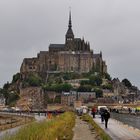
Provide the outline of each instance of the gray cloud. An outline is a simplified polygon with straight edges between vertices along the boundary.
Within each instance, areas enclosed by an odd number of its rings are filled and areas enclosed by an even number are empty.
[[[114,77],[118,77],[121,79],[126,77],[132,81],[132,83],[140,87],[140,81],[139,74],[140,68],[139,64],[140,56],[139,54],[140,50],[140,43],[139,39],[140,35],[140,7],[139,9],[140,1],[138,0],[134,1],[130,0],[73,0],[17,0],[1,0],[0,3],[0,84],[1,86],[7,81],[11,80],[13,74],[19,71],[23,58],[28,57],[32,57],[36,56],[39,51],[44,50],[48,50],[49,43],[63,43],[65,34],[67,29],[68,19],[68,9],[70,5],[72,8],[72,13],[73,29],[75,36],[82,37],[84,36],[89,42],[90,40],[91,48],[96,52],[102,50],[104,58],[107,61],[109,73]]]

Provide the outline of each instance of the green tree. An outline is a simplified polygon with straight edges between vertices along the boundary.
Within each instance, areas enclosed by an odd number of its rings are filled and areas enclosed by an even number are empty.
[[[80,80],[80,85],[89,85],[89,80],[82,80],[81,82]]]
[[[103,90],[104,89],[107,89],[112,90],[113,88],[112,84],[105,84],[107,85],[102,85]]]
[[[132,86],[131,82],[127,79],[123,79],[122,82],[126,87],[131,88]]]
[[[111,77],[108,73],[104,73],[104,74],[105,79],[109,79],[107,80],[111,81]]]
[[[79,92],[91,92],[92,86],[90,85],[82,85],[76,90]]]
[[[102,90],[97,88],[97,89],[94,90],[96,94],[96,98],[104,97],[103,96],[103,91]]]
[[[10,83],[8,81],[5,85],[4,83],[3,89],[8,90],[10,86]]]
[[[5,99],[5,104],[8,105],[9,91],[8,90],[10,86],[9,82],[8,81],[5,85],[4,83],[3,89],[1,89],[1,93],[2,93]]]
[[[8,90],[4,89],[2,89],[1,92],[3,95],[5,99],[5,104],[8,105],[8,100],[9,94]]]
[[[12,84],[13,83],[17,82],[20,78],[21,77],[20,73],[18,73],[14,75],[12,80]]]
[[[70,84],[65,83],[60,86],[62,86],[61,89],[62,87],[61,91],[63,91],[67,92],[71,90],[72,88],[71,84]]]
[[[89,78],[89,84],[95,86],[96,84],[95,79],[95,75],[91,75]]]
[[[8,96],[7,103],[9,105],[14,105],[19,98],[19,95],[15,92],[10,92]]]
[[[89,79],[89,83],[94,86],[100,86],[102,83],[102,78],[99,74],[97,75],[91,75]]]
[[[9,105],[16,102],[19,98],[19,95],[15,92],[14,91],[10,91],[7,89],[5,89],[8,87],[4,86],[5,88],[1,89],[0,93],[1,91],[1,95],[2,93],[5,99],[5,104],[8,105]]]
[[[71,78],[69,73],[64,73],[63,78],[65,80],[70,80]]]

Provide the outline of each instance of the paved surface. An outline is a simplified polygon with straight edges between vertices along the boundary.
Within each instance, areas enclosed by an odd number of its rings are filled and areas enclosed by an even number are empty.
[[[92,127],[91,127],[85,122],[81,120],[77,117],[75,126],[74,131],[74,135],[73,140],[99,140],[98,136],[97,135],[94,130],[94,129],[91,130]]]
[[[101,123],[101,119],[99,115],[97,115],[95,119],[94,119],[97,124],[103,129],[105,130],[105,132],[111,136],[113,140],[140,140],[140,130],[136,129],[133,128],[123,124],[123,123],[120,122],[113,119],[109,119],[108,127],[109,128],[105,129],[104,123]]]

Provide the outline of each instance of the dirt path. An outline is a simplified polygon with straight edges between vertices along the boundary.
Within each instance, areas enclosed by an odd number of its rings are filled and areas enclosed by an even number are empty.
[[[92,130],[92,126],[91,128],[87,123],[88,122],[85,122],[79,119],[79,117],[77,117],[75,126],[74,131],[74,135],[73,140],[99,140],[99,138],[93,128]]]

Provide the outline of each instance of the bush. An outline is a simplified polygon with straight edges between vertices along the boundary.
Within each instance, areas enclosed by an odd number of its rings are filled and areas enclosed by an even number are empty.
[[[26,85],[33,86],[40,86],[42,84],[42,80],[40,76],[39,78],[39,76],[34,74],[30,74],[26,80],[24,81],[28,84]]]
[[[71,84],[63,83],[65,84],[57,84],[47,85],[49,84],[43,85],[43,89],[45,89],[47,91],[53,91],[60,92],[64,91],[67,92],[71,90],[72,88]]]
[[[12,83],[14,83],[18,81],[18,79],[19,81],[21,76],[20,73],[18,73],[14,75],[12,81]]]

